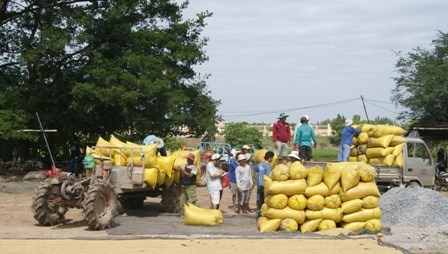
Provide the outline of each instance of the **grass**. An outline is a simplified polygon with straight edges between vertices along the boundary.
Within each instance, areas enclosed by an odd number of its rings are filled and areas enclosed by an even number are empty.
[[[336,161],[338,152],[336,148],[330,149],[332,148],[320,149],[319,148],[313,150],[313,155],[314,161]]]

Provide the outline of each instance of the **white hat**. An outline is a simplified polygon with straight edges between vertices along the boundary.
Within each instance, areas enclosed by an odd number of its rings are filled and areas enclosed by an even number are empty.
[[[288,156],[288,157],[292,157],[298,159],[296,160],[300,160],[300,159],[299,155],[297,151],[292,151]]]
[[[245,153],[246,160],[250,160],[252,156],[252,154],[248,153],[246,155]]]
[[[161,138],[155,137],[152,142],[153,144],[157,144],[157,148],[162,148],[164,146],[164,142]]]
[[[353,121],[354,120],[348,119],[346,119],[345,122],[345,126],[349,126],[352,125]]]
[[[242,149],[246,149],[249,150],[250,148],[251,147],[247,145],[243,145],[242,148]]]
[[[306,115],[301,116],[303,117],[308,121],[309,121],[309,117],[310,116]]]
[[[247,160],[246,156],[243,154],[239,154],[237,160],[239,161],[243,160]]]
[[[212,155],[211,159],[213,160],[217,160],[222,157],[221,156],[221,155],[216,153]]]

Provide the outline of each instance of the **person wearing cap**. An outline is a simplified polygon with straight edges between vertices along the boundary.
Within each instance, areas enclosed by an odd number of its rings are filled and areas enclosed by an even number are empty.
[[[156,144],[159,152],[161,156],[167,156],[167,153],[164,141],[160,138],[154,135],[149,135],[143,140],[143,144],[145,145]]]
[[[209,161],[206,167],[206,173],[207,187],[210,195],[211,209],[219,209],[220,200],[222,188],[221,177],[224,173],[223,171],[219,170],[219,159],[222,157],[218,154],[213,154],[210,158],[209,156]]]
[[[313,160],[312,153],[312,147],[313,143],[315,149],[317,144],[316,136],[312,127],[308,124],[309,120],[309,116],[305,115],[300,118],[301,125],[297,130],[296,135],[295,133],[294,145],[297,150],[298,147],[299,153],[299,157],[301,158],[301,162],[304,163],[304,161],[311,161]]]
[[[173,169],[180,171],[181,175],[181,188],[180,203],[181,215],[183,216],[184,212],[184,208],[185,204],[190,203],[195,205],[197,200],[196,191],[196,181],[198,170],[194,163],[195,156],[192,152],[187,155],[187,163],[180,167],[176,167]]]
[[[257,182],[258,187],[257,188],[257,209],[260,210],[265,198],[264,195],[264,175],[269,176],[272,170],[271,163],[273,159],[274,155],[274,153],[270,151],[267,151],[264,156],[264,161],[260,162],[257,166],[258,167],[254,167],[254,170],[258,173]]]
[[[230,163],[228,173],[229,171],[229,183],[230,183],[229,187],[232,197],[232,201],[233,207],[231,208],[235,211],[237,211],[237,205],[236,200],[237,202],[238,187],[237,189],[236,175],[235,171],[238,166],[238,164],[237,159],[239,154],[241,154],[241,151],[234,150],[233,153],[234,158],[232,159]]]
[[[345,126],[342,131],[342,135],[338,153],[337,160],[338,161],[348,161],[350,154],[350,148],[352,144],[353,136],[358,134],[361,133],[361,129],[363,125],[361,125],[357,128],[356,129],[352,127],[353,121],[350,119],[346,119],[345,122]]]
[[[289,160],[290,158],[291,164],[292,165],[294,163],[300,163],[301,159],[300,160],[299,153],[296,151],[292,151],[288,156]]]
[[[238,190],[238,205],[239,209],[235,212],[240,213],[240,210],[244,214],[248,214],[248,204],[250,195],[250,191],[254,188],[250,166],[246,164],[247,157],[241,153],[237,158],[238,166],[235,171]]]
[[[280,113],[279,118],[278,116],[278,121],[274,123],[272,128],[273,134],[273,139],[274,145],[278,154],[282,157],[286,157],[287,156],[289,147],[288,146],[291,140],[291,132],[289,123],[286,122],[286,118],[290,116],[284,113]]]
[[[255,170],[256,165],[253,164],[252,158],[252,154],[249,153],[251,147],[247,145],[243,145],[242,148],[242,154],[246,156],[246,164],[249,165],[251,171],[252,177],[253,178],[252,181],[255,185],[256,181],[257,183],[257,179],[256,175]],[[253,190],[249,190],[249,198],[247,204],[248,204],[246,208],[249,212],[255,211],[254,209],[250,208],[249,203],[252,191]]]

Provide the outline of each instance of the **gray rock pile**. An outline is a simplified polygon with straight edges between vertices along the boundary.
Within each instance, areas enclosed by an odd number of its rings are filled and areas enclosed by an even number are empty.
[[[424,188],[417,187],[407,188],[400,188],[393,188],[384,194],[380,199],[380,206],[382,210],[382,222],[384,226],[399,226],[424,227],[432,226],[437,227],[448,224],[448,198],[436,191]]]

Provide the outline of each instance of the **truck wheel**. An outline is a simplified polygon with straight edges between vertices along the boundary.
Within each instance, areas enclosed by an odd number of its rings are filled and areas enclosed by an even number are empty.
[[[174,184],[170,187],[162,190],[162,195],[161,193],[162,198],[161,203],[164,208],[166,212],[173,213],[179,213],[180,211],[180,202],[179,204],[180,198],[180,185]]]
[[[118,202],[114,191],[111,186],[107,183],[103,181],[99,181],[90,186],[88,191],[84,193],[84,199],[82,204],[83,210],[82,214],[84,218],[88,225],[89,229],[96,230],[103,230],[111,227],[118,212]]]
[[[64,218],[64,216],[67,210],[65,207],[59,205],[52,202],[50,202],[60,196],[53,192],[52,185],[48,179],[43,181],[40,185],[36,190],[33,200],[32,209],[34,213],[34,218],[38,221],[39,225],[44,226],[51,226],[59,224]]]
[[[412,182],[408,182],[406,185],[406,187],[421,187],[419,183],[415,181],[410,181]]]

